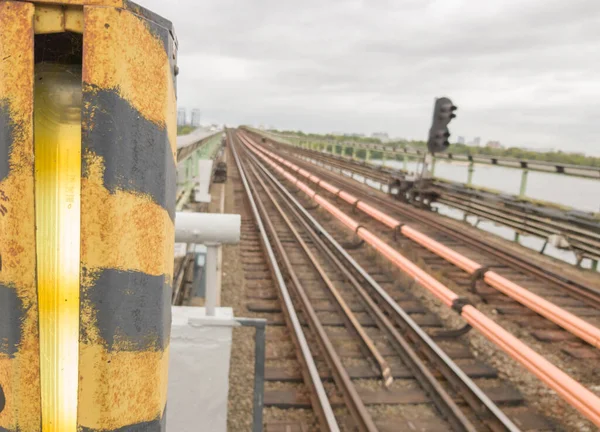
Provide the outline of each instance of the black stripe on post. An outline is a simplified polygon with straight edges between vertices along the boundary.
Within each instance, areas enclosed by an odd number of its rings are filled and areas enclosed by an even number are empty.
[[[0,353],[13,357],[17,352],[21,340],[22,334],[21,324],[24,318],[25,312],[22,300],[19,298],[15,289],[0,284]]]
[[[104,269],[96,277],[93,286],[82,289],[80,301],[82,310],[90,309],[95,311],[95,325],[99,334],[109,351],[115,349],[131,351],[163,350],[168,346],[171,322],[171,298],[172,288],[164,276],[151,276],[140,272],[122,271],[111,269]],[[84,341],[88,339],[87,328],[82,324],[80,340]]]
[[[104,185],[112,194],[119,190],[147,194],[152,200],[165,209],[173,221],[175,215],[176,185],[176,168],[168,138],[166,128],[162,128],[141,116],[139,112],[127,101],[119,96],[114,90],[106,90],[90,85],[84,85],[83,118],[89,119],[92,124],[84,125],[83,134],[84,152],[90,151],[104,159]],[[86,173],[85,157],[83,159],[83,172]]]
[[[10,116],[8,105],[5,101],[0,101],[0,181],[4,180],[8,175],[10,166],[9,165],[9,158],[13,142],[14,124]]]

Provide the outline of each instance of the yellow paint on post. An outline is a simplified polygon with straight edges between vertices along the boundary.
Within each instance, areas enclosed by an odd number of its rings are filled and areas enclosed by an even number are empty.
[[[60,33],[65,31],[65,20],[64,9],[62,5],[37,5],[35,9],[34,26],[34,30],[36,34]]]
[[[78,6],[70,6],[65,8],[65,30],[78,33],[83,33],[84,27],[83,8]]]
[[[83,77],[84,82],[106,90],[113,90],[126,100],[146,119],[161,127],[166,128],[174,154],[176,153],[176,114],[173,107],[175,98],[171,65],[162,40],[150,31],[144,19],[129,11],[112,8],[103,8],[85,7],[84,12],[85,27],[84,50],[86,58],[85,63],[94,67],[84,68]]]
[[[103,185],[104,162],[103,158],[89,152],[85,156],[88,175],[82,179],[82,231],[81,252],[82,262],[86,268],[93,269],[109,268],[130,271],[136,271],[155,276],[162,275],[172,278],[174,247],[174,225],[167,211],[153,201],[151,197],[137,193],[122,191],[111,193]]]
[[[34,7],[32,3],[0,1],[0,81],[0,104],[6,107],[13,125],[11,138],[12,144],[9,156],[9,175],[0,181],[0,255],[2,259],[2,269],[0,273],[0,283],[14,289],[26,311],[21,324],[21,340],[16,354],[12,357],[0,353],[0,384],[6,396],[6,406],[0,414],[0,428],[25,432],[39,432],[41,419],[40,405],[39,349],[37,296],[35,283],[36,267],[35,243],[34,170],[33,137],[33,80],[34,72],[33,27]]]
[[[79,403],[80,408],[79,421],[81,426],[96,430],[113,430],[130,425],[151,421],[162,417],[167,398],[167,378],[169,351],[168,346],[164,351],[134,352],[123,351],[109,352],[100,345],[82,344],[80,350],[81,361]]]

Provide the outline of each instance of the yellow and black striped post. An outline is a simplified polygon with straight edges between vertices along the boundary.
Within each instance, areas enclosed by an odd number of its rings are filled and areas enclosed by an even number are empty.
[[[19,432],[165,430],[176,183],[176,39],[170,22],[126,0],[46,0],[38,1],[0,1],[0,431]]]

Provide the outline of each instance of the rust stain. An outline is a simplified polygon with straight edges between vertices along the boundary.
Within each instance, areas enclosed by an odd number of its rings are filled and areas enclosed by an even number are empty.
[[[125,426],[153,420],[162,416],[167,396],[169,347],[163,351],[137,352],[109,352],[100,345],[80,343],[80,371],[78,416],[79,426],[97,430],[114,430]]]
[[[167,130],[172,146],[176,149],[176,122],[172,120],[176,117],[174,94],[170,62],[162,40],[151,32],[144,19],[129,11],[112,8],[104,8],[86,7],[84,11],[85,29],[84,51],[85,55],[83,74],[84,82],[109,90],[113,90],[126,100],[146,119]]]
[[[0,428],[30,432],[38,432],[40,427],[39,339],[38,334],[35,243],[33,128],[33,26],[34,6],[28,2],[0,2],[0,93],[3,103],[7,104],[13,126],[12,147],[9,159],[9,174],[0,184],[3,210],[0,216],[0,254],[2,258],[1,283],[16,290],[27,312],[22,323],[22,338],[16,354],[12,359],[0,356],[0,385],[6,390],[6,406],[0,415]]]
[[[85,156],[89,174],[82,179],[81,208],[81,258],[83,265],[89,269],[100,268],[110,268],[122,270],[137,271],[155,276],[164,275],[172,279],[174,247],[174,225],[167,211],[146,195],[122,191],[112,194],[103,186],[104,159],[88,151]]]

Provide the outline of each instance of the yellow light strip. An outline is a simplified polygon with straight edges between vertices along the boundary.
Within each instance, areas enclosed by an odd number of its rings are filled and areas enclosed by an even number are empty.
[[[38,64],[36,68],[34,116],[35,146],[35,176],[37,243],[37,275],[39,311],[41,392],[42,410],[42,432],[77,432],[77,420],[79,335],[80,243],[81,148],[81,110],[82,102],[81,67],[50,64]]]

